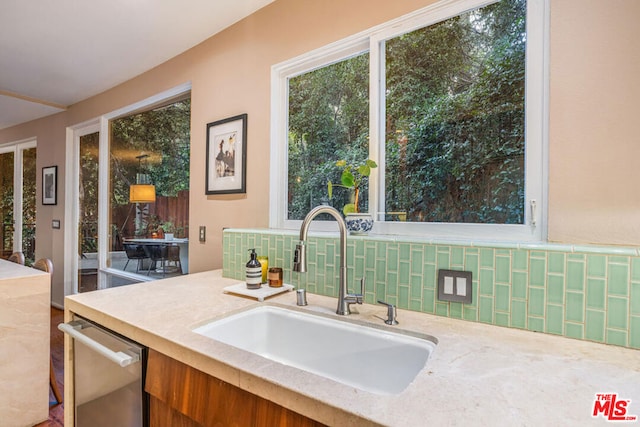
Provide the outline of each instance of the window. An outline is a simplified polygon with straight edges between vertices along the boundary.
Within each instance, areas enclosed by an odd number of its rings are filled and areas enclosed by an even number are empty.
[[[271,226],[295,228],[311,207],[326,202],[340,208],[349,194],[338,194],[328,201],[327,181],[340,181],[336,161],[372,158],[380,166],[373,171],[362,207],[376,216],[375,232],[443,237],[540,240],[543,235],[544,216],[540,207],[545,199],[544,137],[545,133],[545,0],[504,0],[494,3],[464,1],[440,3],[297,59],[273,67],[274,118],[279,121],[272,136],[275,149],[272,158],[273,170],[287,169],[286,177],[272,175],[272,194],[278,195],[271,209]]]

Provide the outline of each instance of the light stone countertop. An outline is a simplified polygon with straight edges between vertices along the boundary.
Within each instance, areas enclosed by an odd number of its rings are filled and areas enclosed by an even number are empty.
[[[592,417],[596,393],[618,393],[618,399],[630,400],[627,415],[640,415],[640,351],[544,334],[452,319],[398,309],[399,326],[387,327],[380,318],[386,316],[386,307],[375,305],[352,306],[354,312],[348,320],[371,322],[376,327],[413,331],[434,336],[439,341],[424,369],[407,389],[398,395],[383,396],[367,392],[291,367],[286,366],[194,333],[192,329],[220,317],[254,306],[266,304],[295,307],[295,294],[290,292],[273,297],[262,303],[250,299],[223,293],[222,289],[239,281],[221,277],[220,270],[201,273],[75,295],[65,298],[66,317],[72,312],[93,320],[113,330],[220,379],[328,425],[343,426],[383,425],[408,426],[438,425],[493,426],[605,425],[604,417]],[[308,305],[305,310],[332,314],[336,307],[336,299],[308,293]]]

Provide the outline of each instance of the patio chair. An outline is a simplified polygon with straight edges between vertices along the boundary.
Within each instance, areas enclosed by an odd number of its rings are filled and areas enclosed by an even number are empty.
[[[128,259],[124,267],[125,272],[128,264],[131,260],[137,260],[136,273],[138,273],[142,264],[143,260],[149,258],[144,249],[143,245],[140,245],[132,243],[123,243],[124,248]]]

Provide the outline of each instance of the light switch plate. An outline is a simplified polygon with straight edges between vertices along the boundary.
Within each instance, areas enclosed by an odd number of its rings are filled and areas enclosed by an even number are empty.
[[[468,271],[461,271],[438,269],[438,300],[445,301],[451,301],[465,303],[472,303],[472,272]]]
[[[199,226],[199,241],[201,242],[205,242],[206,240],[206,226]]]

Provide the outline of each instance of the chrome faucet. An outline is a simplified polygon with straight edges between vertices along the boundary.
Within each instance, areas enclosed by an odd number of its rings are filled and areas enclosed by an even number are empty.
[[[347,247],[346,238],[347,231],[345,221],[339,212],[333,207],[323,205],[316,207],[309,212],[304,219],[300,231],[300,242],[296,246],[294,254],[293,271],[303,273],[307,271],[306,260],[306,250],[305,241],[307,237],[309,227],[313,219],[318,215],[324,213],[329,214],[335,218],[338,224],[340,235],[340,264],[339,287],[338,304],[336,312],[339,315],[350,315],[350,305],[355,303],[362,304],[364,291],[364,278],[361,282],[361,294],[348,294],[347,285],[346,248]]]

